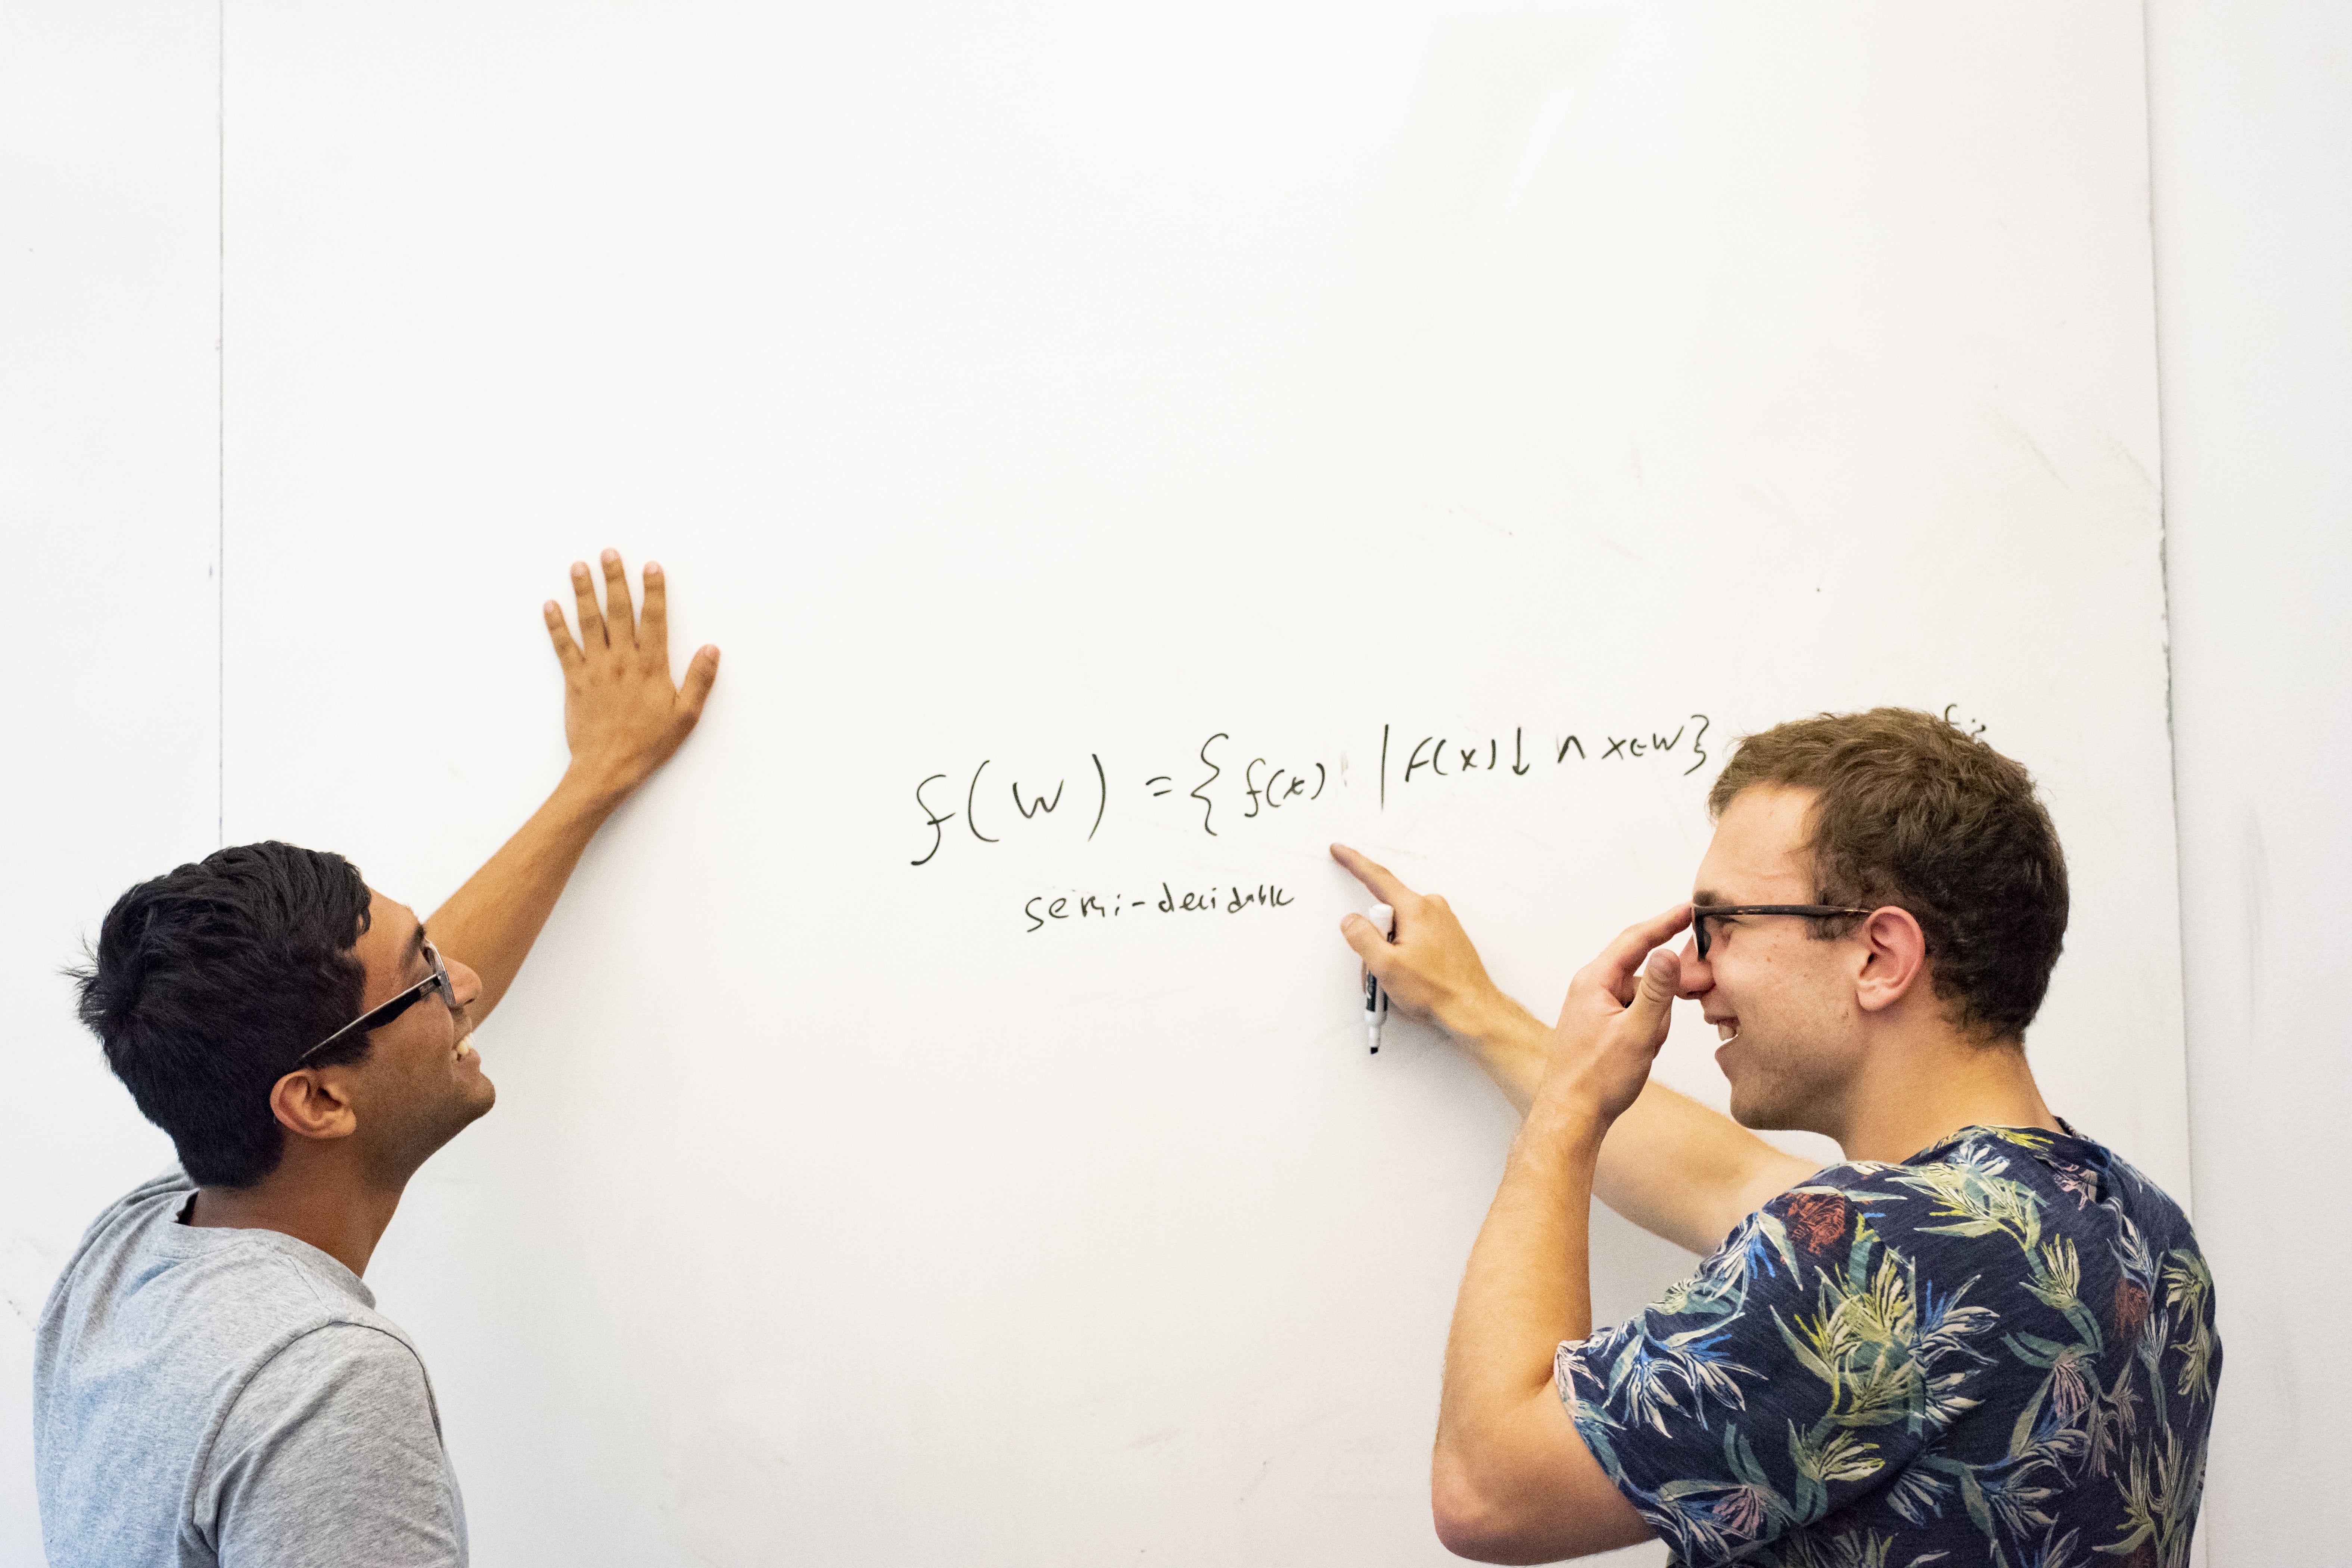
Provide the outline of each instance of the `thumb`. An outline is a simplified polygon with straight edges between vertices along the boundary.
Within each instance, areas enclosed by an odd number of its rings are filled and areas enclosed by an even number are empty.
[[[1369,919],[1360,913],[1351,912],[1342,919],[1341,927],[1342,935],[1349,944],[1370,969],[1375,953],[1393,952],[1390,942]]]
[[[1679,957],[1672,950],[1662,948],[1652,952],[1644,965],[1635,996],[1626,1009],[1626,1015],[1653,1044],[1663,1042],[1670,1025],[1672,1006],[1681,984]]]
[[[692,658],[678,696],[691,719],[698,720],[717,679],[719,654],[717,647],[707,645]]]

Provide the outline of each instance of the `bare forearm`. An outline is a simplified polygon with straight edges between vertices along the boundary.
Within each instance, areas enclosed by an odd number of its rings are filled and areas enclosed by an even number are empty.
[[[1496,991],[1463,1006],[1439,1012],[1435,1021],[1478,1063],[1521,1116],[1527,1115],[1543,1075],[1550,1028],[1513,999]]]
[[[1533,1396],[1549,1388],[1555,1350],[1561,1342],[1585,1338],[1592,1330],[1589,1268],[1589,1212],[1594,1166],[1604,1131],[1594,1117],[1545,1101],[1534,1108],[1515,1142],[1503,1181],[1470,1257],[1449,1334],[1438,1438],[1438,1462],[1483,1468],[1512,1446],[1498,1424],[1519,1418]]]
[[[1698,1254],[1712,1252],[1742,1217],[1814,1172],[1815,1165],[1783,1152],[1723,1115],[1654,1080],[1612,1127],[1601,1151],[1595,1180],[1595,1194],[1617,1213],[1651,1232]]]
[[[516,976],[591,838],[626,793],[595,785],[571,771],[541,806],[426,922],[440,950],[467,964],[481,977],[481,992],[470,1010],[477,1025],[498,1004]]]
[[[1700,1254],[1712,1250],[1742,1216],[1811,1173],[1811,1164],[1785,1154],[1727,1118],[1654,1080],[1608,1132],[1593,1178],[1593,1194],[1621,1215],[1663,1237]],[[1541,1079],[1549,1028],[1515,1001],[1498,994],[1439,1022],[1485,1069],[1517,1110],[1527,1113]]]

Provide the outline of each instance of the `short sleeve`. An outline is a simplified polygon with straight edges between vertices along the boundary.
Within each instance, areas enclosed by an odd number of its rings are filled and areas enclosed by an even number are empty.
[[[462,1509],[446,1458],[425,1370],[406,1343],[374,1328],[341,1322],[322,1328],[294,1341],[254,1375],[225,1419],[199,1488],[199,1531],[205,1526],[221,1568],[461,1568],[467,1563]]]
[[[1941,1426],[1970,1404],[1964,1387],[1980,1357],[1922,1331],[1917,1269],[1880,1234],[1872,1195],[1819,1184],[1787,1192],[1748,1218],[1698,1269],[1628,1322],[1559,1348],[1557,1387],[1587,1446],[1619,1489],[1684,1559],[1717,1561],[1806,1526],[1899,1480]]]

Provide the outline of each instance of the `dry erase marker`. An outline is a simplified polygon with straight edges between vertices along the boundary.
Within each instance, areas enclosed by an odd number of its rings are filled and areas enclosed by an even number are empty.
[[[1381,1028],[1388,1012],[1388,997],[1376,978],[1368,969],[1365,978],[1365,1017],[1370,1052],[1376,1055],[1380,1047]],[[1391,906],[1376,902],[1367,912],[1368,918],[1384,938],[1392,938],[1394,912]]]

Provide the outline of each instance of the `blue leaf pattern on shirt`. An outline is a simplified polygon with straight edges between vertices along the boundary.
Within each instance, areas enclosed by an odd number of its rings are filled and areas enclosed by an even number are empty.
[[[1559,1389],[1587,1447],[1684,1564],[1752,1563],[1767,1568],[2184,1568],[2197,1516],[2221,1347],[2213,1325],[2213,1278],[2184,1215],[2159,1189],[2103,1147],[2071,1132],[1972,1127],[1900,1164],[1860,1162],[1832,1167],[1746,1218],[1716,1253],[1635,1319],[1559,1351]]]

